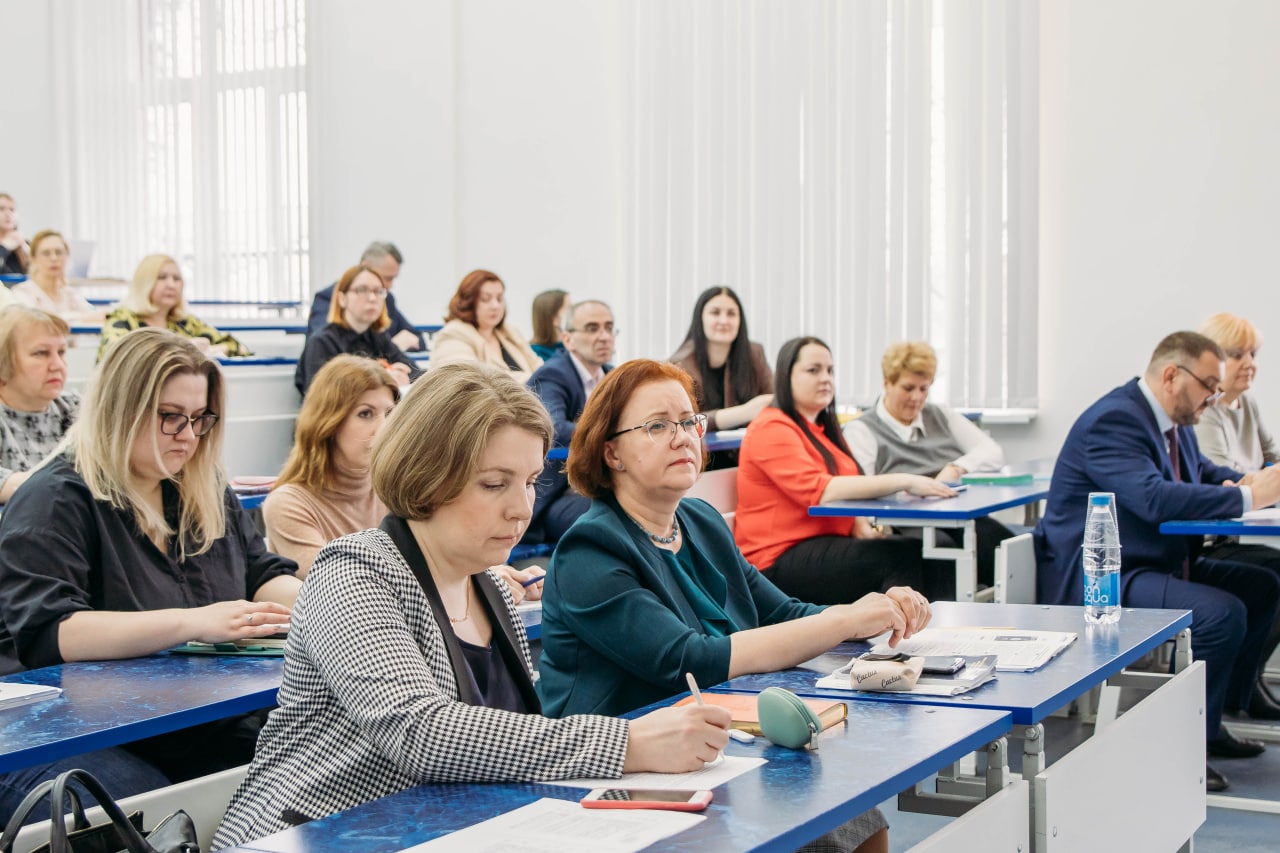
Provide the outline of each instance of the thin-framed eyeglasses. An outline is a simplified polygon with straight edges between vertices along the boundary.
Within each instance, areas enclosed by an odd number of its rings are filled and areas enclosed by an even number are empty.
[[[349,292],[360,298],[372,296],[378,299],[384,299],[388,291],[384,288],[377,288],[361,285],[349,288]]]
[[[700,439],[705,435],[708,418],[703,414],[697,414],[679,421],[660,418],[655,418],[637,426],[620,430],[608,436],[609,440],[629,432],[641,430],[655,443],[670,443],[681,429],[693,439]]]
[[[1216,384],[1211,384],[1199,376],[1190,369],[1180,364],[1174,365],[1184,371],[1195,379],[1203,387],[1210,393],[1209,401],[1212,401],[1221,396],[1221,391]]]
[[[590,337],[595,337],[602,331],[616,338],[621,333],[621,329],[610,322],[602,324],[595,322],[590,322],[579,328],[571,327],[564,330],[571,333],[576,332],[581,332]]]
[[[166,435],[177,436],[190,424],[193,434],[198,437],[206,435],[219,420],[219,415],[210,413],[197,416],[190,416],[181,413],[165,412],[158,412],[161,432]]]

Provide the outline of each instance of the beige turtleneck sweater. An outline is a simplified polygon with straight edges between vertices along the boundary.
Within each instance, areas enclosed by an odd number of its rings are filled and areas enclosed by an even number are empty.
[[[330,488],[317,493],[295,484],[280,485],[270,493],[263,504],[263,513],[270,550],[297,562],[299,566],[298,577],[305,577],[321,548],[331,540],[354,532],[378,526],[388,510],[374,493],[367,470],[357,473],[348,472],[338,469]]]

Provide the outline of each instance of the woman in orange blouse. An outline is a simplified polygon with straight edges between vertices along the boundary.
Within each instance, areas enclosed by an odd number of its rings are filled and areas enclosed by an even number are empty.
[[[956,492],[934,479],[910,474],[862,475],[846,444],[835,412],[833,362],[828,346],[816,337],[800,337],[784,343],[777,358],[775,401],[749,425],[739,452],[738,491],[735,537],[745,557],[787,594],[816,603],[844,603],[895,585],[924,586],[920,542],[888,534],[863,518],[810,517],[807,508],[826,501],[876,498],[899,491],[925,496],[952,496]]]

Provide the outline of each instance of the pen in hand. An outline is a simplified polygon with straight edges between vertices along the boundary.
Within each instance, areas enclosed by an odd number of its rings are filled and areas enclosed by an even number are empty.
[[[686,672],[686,680],[695,701],[698,706],[703,706],[704,704],[700,690],[695,678],[691,672]]]
[[[526,588],[545,579],[545,575],[538,575],[529,579],[521,581],[520,584],[522,587]]]

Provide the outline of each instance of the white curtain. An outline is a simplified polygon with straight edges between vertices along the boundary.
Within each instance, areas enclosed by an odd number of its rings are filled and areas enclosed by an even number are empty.
[[[306,0],[62,0],[55,9],[54,25],[65,38],[65,77],[54,82],[72,176],[70,236],[97,242],[92,274],[129,278],[142,256],[155,251],[175,256],[187,276],[187,298],[269,301],[302,299],[308,292],[307,108],[305,30]]]
[[[696,295],[711,284],[730,284],[742,297],[752,337],[764,344],[771,360],[786,338],[815,334],[833,346],[840,404],[872,402],[881,386],[879,362],[886,344],[905,339],[928,339],[941,356],[934,399],[989,410],[1036,407],[1038,60],[1038,3],[1019,0],[626,0],[622,44],[627,298],[617,314],[627,328],[626,352],[671,353],[683,337]]]

